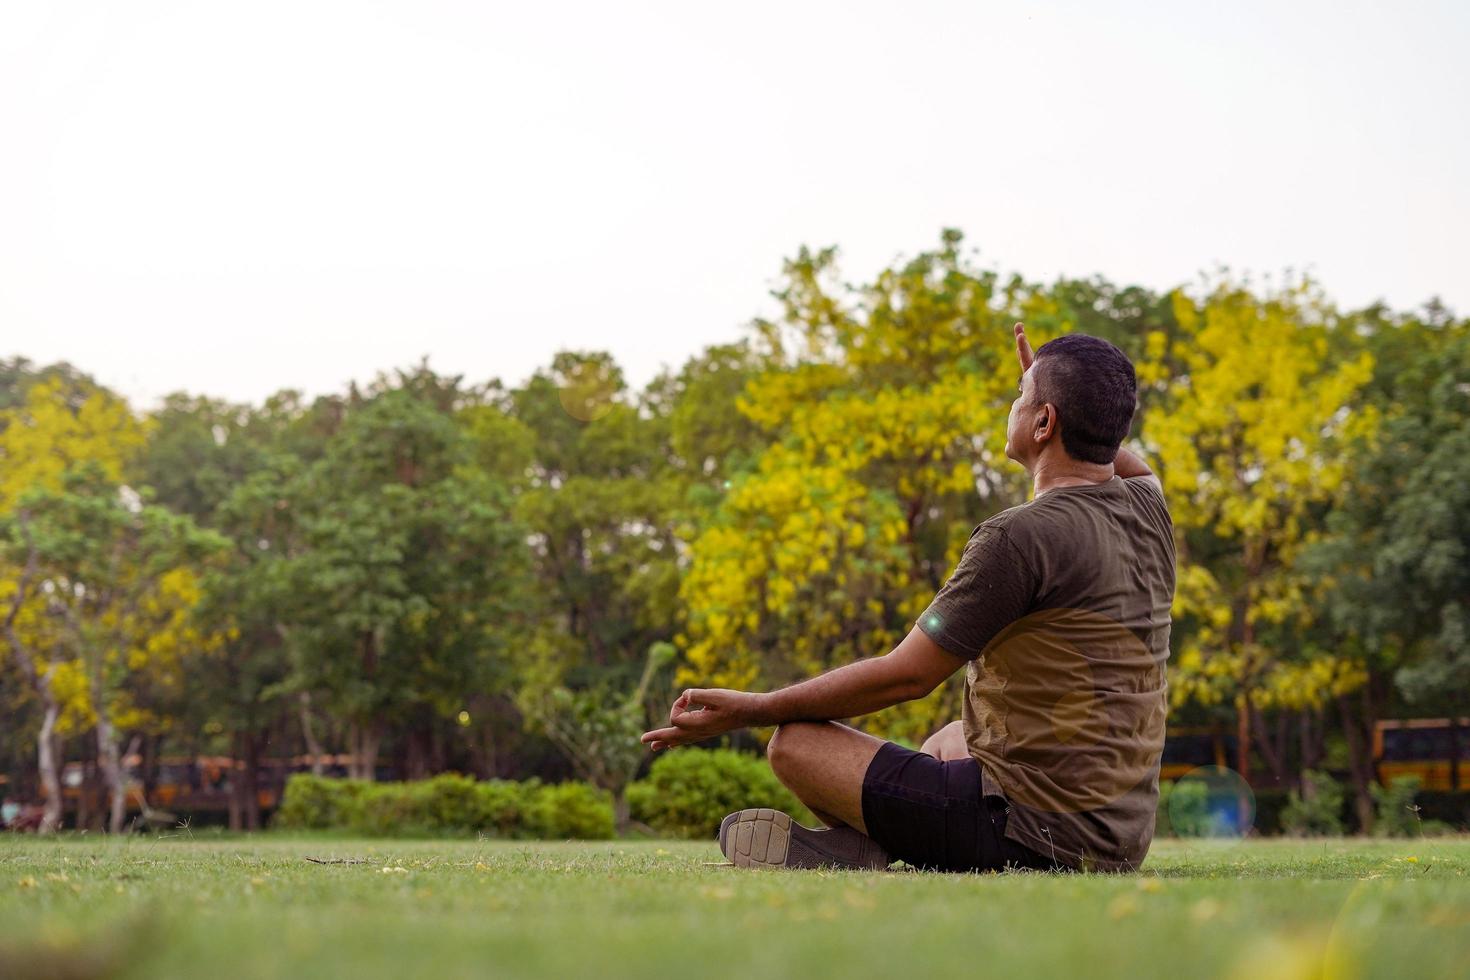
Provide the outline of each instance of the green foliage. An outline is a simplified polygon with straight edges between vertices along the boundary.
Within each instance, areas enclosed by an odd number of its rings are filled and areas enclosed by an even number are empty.
[[[535,839],[604,839],[613,836],[612,806],[608,795],[580,782],[545,785],[534,779],[520,782],[504,780],[481,781],[450,772],[423,781],[374,783],[363,780],[331,779],[296,773],[290,778],[273,826],[282,829],[340,830],[377,837],[458,835],[477,833],[506,838]]]
[[[817,823],[808,810],[778,781],[762,757],[725,749],[685,749],[665,752],[653,764],[647,777],[629,787],[628,796],[633,817],[670,836],[697,839],[712,839],[725,815],[738,809],[763,806],[784,810],[809,826]]]
[[[1309,769],[1303,775],[1309,790],[1304,794],[1292,791],[1281,816],[1283,832],[1293,836],[1336,836],[1343,832],[1342,813],[1345,789],[1328,773]]]
[[[1356,491],[1328,516],[1329,534],[1311,553],[1315,573],[1333,576],[1324,604],[1344,636],[1373,651],[1418,712],[1461,711],[1470,679],[1470,332],[1464,323],[1434,330],[1413,323],[1381,328],[1375,345],[1389,348],[1381,385],[1382,410],[1387,419],[1378,438],[1358,453]]]
[[[544,839],[606,839],[614,836],[614,815],[609,793],[584,783],[570,781],[540,788],[532,798],[527,818],[527,825],[533,836]]]
[[[274,825],[281,828],[318,830],[342,828],[348,825],[355,807],[356,799],[368,784],[364,781],[332,779],[301,773],[289,776],[280,805],[274,816]]]
[[[1421,786],[1421,778],[1416,774],[1407,774],[1393,778],[1387,788],[1373,783],[1371,791],[1375,806],[1374,833],[1381,836],[1400,837],[1418,836],[1423,830],[1415,798]]]
[[[1213,824],[1208,807],[1208,787],[1199,780],[1186,780],[1160,781],[1156,826],[1156,836],[1201,837],[1209,834]]]
[[[534,801],[541,789],[541,782],[535,778],[522,781],[500,779],[484,781],[477,784],[477,791],[479,827],[487,833],[492,833],[497,836],[511,838],[526,834]]]
[[[577,690],[531,677],[517,699],[529,722],[540,729],[572,762],[577,772],[596,786],[613,794],[616,818],[625,830],[627,809],[623,804],[623,793],[648,751],[639,739],[649,720],[648,690],[661,668],[675,659],[674,645],[659,641],[649,646],[641,679],[633,690],[622,695],[603,685]]]

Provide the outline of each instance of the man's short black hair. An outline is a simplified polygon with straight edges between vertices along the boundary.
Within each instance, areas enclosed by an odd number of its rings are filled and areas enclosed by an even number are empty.
[[[1080,461],[1110,464],[1129,431],[1137,404],[1136,374],[1133,364],[1120,349],[1103,339],[1083,334],[1068,334],[1040,346],[1035,355],[1033,384],[1036,404],[1053,403],[1059,416],[1063,446],[1068,455]]]

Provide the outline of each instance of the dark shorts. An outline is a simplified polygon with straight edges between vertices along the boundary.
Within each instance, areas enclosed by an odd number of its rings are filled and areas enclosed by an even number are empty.
[[[868,835],[884,847],[893,858],[918,868],[947,871],[998,871],[1016,867],[1051,870],[1060,866],[1004,835],[1008,806],[1003,796],[982,796],[980,766],[973,758],[945,762],[887,741],[870,763],[862,786],[862,812]]]

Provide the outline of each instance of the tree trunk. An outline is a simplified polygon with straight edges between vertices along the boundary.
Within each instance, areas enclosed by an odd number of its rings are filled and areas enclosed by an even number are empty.
[[[374,782],[376,778],[376,763],[381,739],[381,735],[375,725],[359,726],[359,755],[362,772],[361,778]]]
[[[1236,766],[1238,775],[1249,784],[1249,759],[1251,735],[1250,716],[1247,697],[1243,694],[1237,697],[1237,751]],[[1237,805],[1237,827],[1246,828],[1252,819],[1250,799],[1247,794],[1242,794]]]
[[[259,760],[258,755],[258,743],[254,732],[246,731],[243,735],[244,756],[240,782],[242,787],[245,826],[252,831],[258,831],[260,827],[260,813],[258,787]]]
[[[140,769],[143,796],[145,800],[152,797],[157,787],[158,767],[158,756],[159,736],[153,736],[141,740],[142,758]]]
[[[79,740],[79,757],[77,761],[79,777],[77,788],[73,827],[78,831],[102,830],[101,820],[93,828],[92,815],[94,804],[100,797],[97,787],[101,772],[96,764],[95,754],[96,748],[95,739],[90,740],[85,737]],[[57,758],[64,763],[65,753],[58,739]]]
[[[98,718],[96,729],[98,763],[103,775],[109,803],[108,812],[108,829],[110,833],[117,834],[122,832],[126,813],[126,789],[120,755],[113,727],[106,708],[99,703],[97,712]]]
[[[428,754],[430,771],[435,774],[444,772],[447,768],[447,760],[446,749],[440,726],[431,722],[428,730],[429,744]]]
[[[304,737],[311,760],[310,764],[312,775],[320,777],[323,773],[323,751],[321,743],[316,738],[310,709],[311,703],[310,693],[304,690],[299,693],[298,700],[299,715]]]
[[[347,732],[348,769],[348,779],[361,779],[361,773],[359,746],[359,726],[354,722],[349,724]]]
[[[1340,695],[1337,700],[1345,735],[1349,749],[1350,772],[1354,791],[1354,801],[1360,833],[1366,834],[1371,832],[1374,820],[1374,813],[1371,789],[1373,767],[1371,755],[1371,740],[1365,736],[1363,727],[1353,714],[1347,695]]]
[[[44,713],[38,741],[38,767],[44,794],[43,815],[39,833],[52,833],[61,828],[63,801],[56,748],[55,726],[59,716],[59,707],[47,685],[44,690],[43,705]]]
[[[424,734],[421,728],[415,727],[410,729],[405,733],[404,744],[404,759],[403,776],[406,780],[415,781],[424,779],[427,775],[427,760],[424,742]]]
[[[626,783],[613,792],[613,803],[615,826],[615,833],[620,836],[624,835],[630,826],[630,810],[626,795]]]
[[[1245,696],[1239,695],[1236,702],[1237,716],[1237,754],[1235,763],[1237,771],[1241,777],[1249,781],[1249,757],[1251,738],[1250,714]]]
[[[371,781],[375,779],[377,754],[381,738],[373,725],[354,723],[351,728],[350,740],[352,759],[348,774],[353,778]]]
[[[1284,753],[1279,751],[1279,746],[1274,744],[1264,719],[1257,708],[1247,702],[1249,711],[1252,719],[1251,728],[1262,733],[1256,741],[1256,745],[1265,761],[1275,783],[1279,785],[1285,782],[1285,768],[1283,759]]]
[[[1314,768],[1316,764],[1314,748],[1311,731],[1311,714],[1310,709],[1304,709],[1299,712],[1298,723],[1299,765],[1298,767],[1297,782],[1299,791],[1305,800],[1309,784],[1305,776],[1306,772]]]
[[[238,760],[242,754],[240,733],[237,731],[233,737],[230,766],[228,771],[229,787],[229,828],[233,833],[243,830],[243,788],[244,784],[238,765]]]
[[[18,526],[27,546],[27,557],[13,591],[10,606],[3,623],[3,629],[18,669],[37,694],[42,706],[43,718],[37,743],[37,762],[44,796],[42,821],[38,830],[42,833],[53,833],[61,828],[63,814],[63,802],[55,728],[59,715],[59,706],[52,687],[50,675],[37,669],[35,658],[22,642],[15,626],[20,611],[30,594],[30,587],[38,572],[39,551],[32,538],[27,510],[23,508],[16,512]]]

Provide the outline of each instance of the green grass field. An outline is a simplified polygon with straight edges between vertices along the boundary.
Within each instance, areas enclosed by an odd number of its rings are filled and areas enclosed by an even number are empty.
[[[708,865],[721,859],[714,844],[645,841],[596,843],[408,842],[264,836],[230,838],[186,835],[122,839],[0,837],[0,977],[181,976],[624,976],[649,977],[898,976],[910,980],[946,974],[985,977],[1464,977],[1470,974],[1470,838],[1385,842],[1350,841],[1157,842],[1143,873],[1134,876],[746,871]]]

